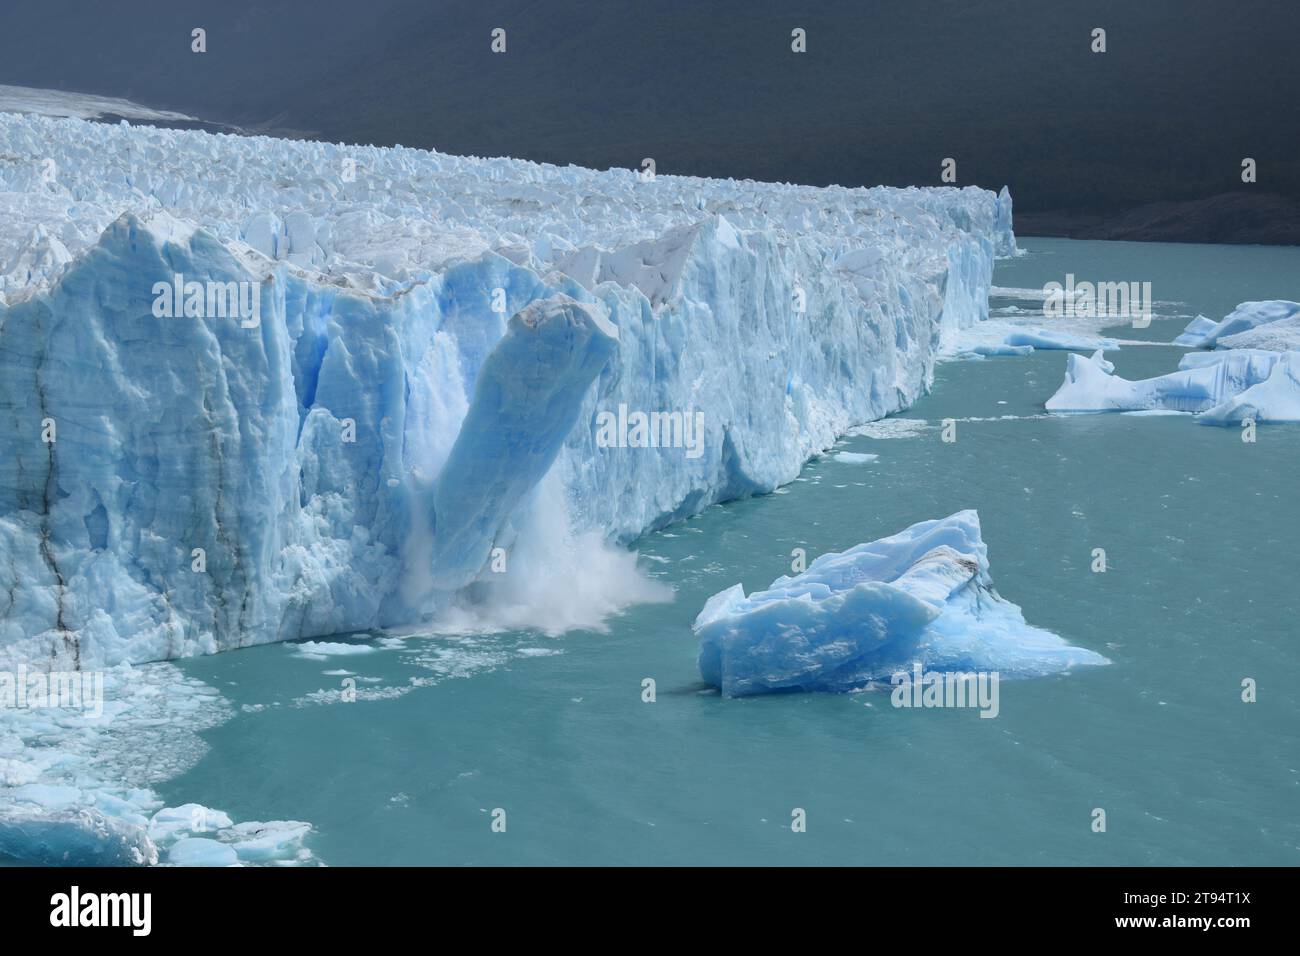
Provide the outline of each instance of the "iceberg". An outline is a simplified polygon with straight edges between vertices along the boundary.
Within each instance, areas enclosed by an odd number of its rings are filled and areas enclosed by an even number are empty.
[[[1180,359],[1178,369],[1184,370],[1207,367],[1221,363],[1230,357],[1240,361],[1248,357],[1254,357],[1270,364],[1279,357],[1277,350],[1261,349],[1234,349],[1230,351],[1222,350],[1203,352],[1199,351],[1185,353]]]
[[[1289,351],[1300,350],[1300,315],[1271,322],[1246,330],[1221,337],[1216,341],[1216,347],[1235,350],[1252,349],[1275,351]]]
[[[851,691],[920,668],[927,672],[994,672],[1005,678],[1037,677],[1110,662],[1098,653],[1071,645],[1055,634],[1027,624],[1019,607],[1002,598],[994,591],[977,512],[968,509],[942,519],[920,522],[895,535],[816,558],[801,575],[779,577],[768,589],[746,596],[739,583],[709,598],[693,626],[700,643],[699,668],[703,681],[730,697],[785,691]]]
[[[1073,332],[1046,330],[1038,329],[1012,332],[1005,337],[1003,344],[1012,347],[1028,347],[1041,350],[1078,350],[1119,349],[1119,343],[1112,339],[1104,338]]]
[[[0,664],[39,661],[50,667],[104,667],[425,622],[525,581],[514,593],[563,592],[556,556],[595,541],[611,549],[721,501],[775,490],[851,427],[906,408],[931,385],[935,363],[958,333],[985,318],[994,257],[1015,254],[1010,195],[973,188],[820,188],[538,165],[529,162],[6,114],[0,116],[0,272],[0,594]],[[622,409],[664,428],[654,441],[607,442],[598,422]],[[702,433],[690,449],[673,440],[672,423],[698,420]],[[202,843],[180,853],[207,859]]]
[[[1196,347],[1215,329],[1218,323],[1199,313],[1185,328],[1184,332],[1174,339],[1173,345]]]
[[[511,318],[505,335],[486,358],[478,374],[474,394],[452,449],[440,472],[428,520],[434,529],[432,560],[436,586],[450,591],[469,585],[487,562],[492,544],[500,538],[502,525],[552,466],[581,411],[587,391],[617,347],[618,331],[599,310],[562,296],[534,301]],[[520,375],[531,366],[545,370],[545,374]]]
[[[1174,341],[1175,345],[1199,348],[1210,348],[1220,345],[1227,348],[1268,347],[1261,344],[1271,330],[1263,328],[1282,322],[1294,337],[1300,314],[1300,303],[1286,300],[1265,300],[1241,303],[1222,320],[1216,323],[1203,316],[1197,316]],[[1287,337],[1292,344],[1287,348],[1295,348],[1300,342],[1300,338]]]
[[[1217,425],[1237,424],[1244,421],[1265,422],[1300,422],[1300,351],[1289,351],[1280,354],[1267,377],[1202,413],[1197,418],[1198,424]]]
[[[1113,374],[1113,367],[1099,352],[1088,358],[1072,354],[1068,355],[1064,383],[1046,403],[1047,410],[1057,412],[1095,412],[1149,410],[1160,409],[1184,412],[1203,412],[1267,378],[1281,353],[1251,352],[1225,352],[1206,353],[1205,357],[1214,361],[1188,363],[1176,372],[1144,380],[1131,381]]]
[[[1064,383],[1046,403],[1047,410],[1055,412],[1177,412],[1197,414],[1198,423],[1223,424],[1245,420],[1280,422],[1300,420],[1300,392],[1295,383],[1300,352],[1274,352],[1265,350],[1247,349],[1192,353],[1181,358],[1179,371],[1144,380],[1130,381],[1113,374],[1113,366],[1098,352],[1088,359],[1074,354],[1068,356]]]

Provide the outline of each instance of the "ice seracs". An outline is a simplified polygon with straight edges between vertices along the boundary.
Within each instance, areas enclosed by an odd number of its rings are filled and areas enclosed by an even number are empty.
[[[848,691],[913,671],[916,664],[925,672],[996,672],[1003,678],[1040,676],[1109,662],[1094,651],[1071,646],[1054,634],[1027,624],[1019,607],[1002,598],[994,591],[977,512],[963,511],[942,519],[920,522],[892,536],[819,557],[800,575],[779,578],[767,589],[747,596],[739,584],[710,597],[693,624],[700,643],[699,668],[703,680],[729,697],[784,691]]]
[[[0,115],[0,550],[0,595],[0,661],[40,660],[98,667],[413,623],[557,572],[549,556],[592,538],[617,545],[720,501],[776,489],[850,427],[905,408],[928,387],[945,342],[985,317],[994,256],[1014,253],[1010,196],[977,189],[828,189],[545,166],[509,160]],[[689,411],[703,426],[690,447],[609,447],[598,425],[624,408],[643,415]],[[176,285],[240,291],[241,315],[156,315],[156,290]]]

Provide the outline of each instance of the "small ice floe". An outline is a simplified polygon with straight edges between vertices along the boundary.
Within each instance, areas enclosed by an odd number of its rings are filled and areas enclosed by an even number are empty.
[[[1003,344],[1010,346],[1028,346],[1034,349],[1047,350],[1074,350],[1119,349],[1119,343],[1112,339],[1071,332],[1040,329],[1014,331],[1006,336]]]
[[[834,457],[834,460],[846,464],[865,464],[877,460],[880,455],[869,453],[860,453],[845,451],[837,453]]]
[[[289,645],[295,656],[311,660],[324,660],[331,657],[360,655],[374,653],[377,648],[371,643],[354,643],[319,641],[305,641]]]
[[[1035,349],[1033,345],[991,344],[993,345],[975,345],[971,350],[974,354],[984,357],[994,357],[1021,356],[1031,354]]]
[[[228,813],[192,802],[169,806],[146,784],[182,775],[204,751],[197,734],[226,720],[234,710],[216,691],[166,663],[137,666],[121,665],[104,671],[102,708],[80,711],[60,707],[0,708],[0,858],[38,865],[109,866],[156,865],[207,866],[311,864],[317,862],[304,844],[313,828],[301,821],[234,822]]]

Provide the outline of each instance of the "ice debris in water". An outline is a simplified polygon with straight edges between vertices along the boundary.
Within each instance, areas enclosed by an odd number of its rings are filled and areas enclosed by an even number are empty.
[[[79,697],[75,706],[53,706],[54,700],[14,694],[0,709],[0,858],[42,865],[292,865],[318,862],[304,843],[312,828],[304,821],[233,822],[228,814],[193,803],[168,808],[150,786],[185,772],[204,752],[198,733],[228,718],[229,706],[213,689],[166,664],[122,665],[103,673],[100,692]],[[32,689],[44,675],[21,671],[9,678],[22,677]]]
[[[768,589],[746,596],[740,583],[711,597],[693,624],[700,642],[699,667],[703,680],[729,697],[780,691],[848,691],[910,671],[918,664],[927,672],[993,672],[1004,678],[1041,676],[1109,662],[1096,652],[1071,645],[1056,635],[1026,623],[1020,608],[994,592],[977,512],[968,509],[942,519],[920,522],[892,536],[818,557],[801,575],[777,578]]]

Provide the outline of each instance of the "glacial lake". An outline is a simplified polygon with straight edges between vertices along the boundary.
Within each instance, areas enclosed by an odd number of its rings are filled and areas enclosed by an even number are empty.
[[[886,438],[848,437],[835,450],[879,455],[865,464],[818,458],[779,493],[719,506],[635,543],[643,567],[676,590],[672,603],[636,606],[608,621],[608,632],[572,631],[556,638],[529,631],[370,642],[362,653],[313,659],[294,645],[271,645],[179,662],[181,671],[218,689],[236,710],[232,719],[202,734],[209,749],[188,772],[155,787],[170,806],[194,800],[243,820],[297,819],[312,822],[311,851],[329,865],[652,864],[1295,864],[1300,861],[1300,659],[1297,647],[1300,426],[1262,425],[1253,444],[1238,429],[1201,426],[1187,416],[1045,416],[1043,403],[1061,383],[1067,352],[1040,352],[1024,357],[942,363],[933,388]],[[975,710],[896,710],[887,691],[727,700],[700,685],[691,623],[709,596],[740,581],[749,592],[790,571],[791,550],[837,551],[967,507],[979,510],[996,588],[1034,623],[1110,658],[1112,665],[1045,679],[1002,682],[998,718],[981,720]],[[1027,256],[998,263],[995,286],[1033,290],[1052,280],[1150,281],[1159,306],[1149,329],[1116,329],[1120,338],[1170,342],[1197,312],[1218,320],[1244,299],[1300,298],[1300,249],[1020,239]],[[1148,344],[1106,353],[1123,377],[1141,378],[1173,371],[1184,349]],[[350,672],[359,700],[343,703],[341,671]],[[941,442],[939,422],[957,419],[957,442]],[[790,829],[794,809],[806,811],[806,833]],[[1257,701],[1241,700],[1246,678],[1257,681]],[[1107,571],[1092,571],[1095,548],[1106,550]],[[642,702],[645,678],[654,678],[657,700]],[[1092,832],[1096,808],[1106,811],[1106,832]],[[506,832],[492,831],[496,809],[505,810]],[[1028,303],[997,297],[994,312]]]

